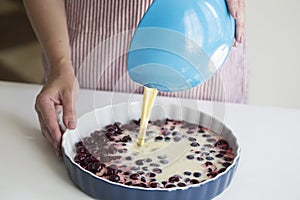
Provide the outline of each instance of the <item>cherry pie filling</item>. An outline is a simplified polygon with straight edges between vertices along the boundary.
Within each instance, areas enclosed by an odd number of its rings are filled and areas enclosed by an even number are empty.
[[[100,177],[122,184],[147,188],[162,188],[183,187],[199,183],[212,178],[223,172],[233,163],[234,157],[233,149],[231,148],[226,140],[207,128],[184,121],[169,119],[162,120],[150,121],[148,127],[145,140],[145,144],[141,147],[137,147],[137,141],[139,130],[139,121],[133,120],[126,124],[122,124],[118,122],[106,126],[101,130],[94,131],[90,136],[84,138],[75,144],[76,154],[73,160],[82,167]]]

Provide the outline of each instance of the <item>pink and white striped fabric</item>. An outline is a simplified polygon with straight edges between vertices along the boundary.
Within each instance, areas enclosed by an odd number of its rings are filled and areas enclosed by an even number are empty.
[[[131,81],[127,73],[126,66],[126,52],[128,49],[133,32],[146,10],[151,4],[153,0],[66,0],[66,11],[73,65],[81,88],[95,89],[109,91],[136,93],[142,93],[142,87]],[[247,99],[247,67],[245,63],[245,45],[233,49],[227,61],[218,73],[212,78],[198,87],[185,91],[173,93],[160,93],[160,95],[171,96],[185,98],[192,98],[240,103],[246,103]]]

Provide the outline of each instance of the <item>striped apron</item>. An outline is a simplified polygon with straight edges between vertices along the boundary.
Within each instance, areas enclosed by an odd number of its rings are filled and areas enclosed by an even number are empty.
[[[128,50],[131,38],[135,29],[146,10],[151,4],[153,0],[66,0],[65,4],[70,43],[72,63],[81,88],[120,92],[137,93],[142,93],[142,87],[131,80],[128,75],[126,67],[126,51]],[[247,70],[245,56],[245,45],[241,45],[237,48],[233,48],[231,53],[226,62],[215,76],[199,86],[182,92],[162,92],[158,95],[171,96],[181,98],[194,98],[198,99],[240,103],[246,103],[247,99]]]

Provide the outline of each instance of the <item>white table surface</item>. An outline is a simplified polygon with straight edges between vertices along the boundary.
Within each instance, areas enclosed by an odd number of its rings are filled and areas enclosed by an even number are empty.
[[[300,200],[300,110],[296,110],[280,108],[218,103],[200,101],[165,98],[158,98],[157,102],[164,101],[176,102],[187,106],[193,107],[211,114],[223,122],[234,131],[238,138],[242,149],[240,162],[236,173],[231,184],[216,200],[281,200],[285,199],[294,200]],[[0,125],[1,131],[0,150],[1,154],[0,175],[0,199],[92,199],[76,187],[69,178],[62,161],[57,158],[47,142],[40,133],[38,121],[34,109],[34,100],[42,86],[36,85],[4,82],[0,82]],[[77,116],[96,108],[113,103],[141,100],[141,95],[133,95],[81,90],[77,104]]]

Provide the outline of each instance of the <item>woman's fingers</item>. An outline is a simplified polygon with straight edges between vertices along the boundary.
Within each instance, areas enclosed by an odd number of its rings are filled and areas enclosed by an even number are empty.
[[[42,118],[40,113],[38,111],[38,116],[39,120],[42,133],[42,134],[47,140],[50,144],[54,150],[57,156],[57,157],[61,157],[61,150],[60,146],[57,146],[56,143],[53,138],[51,133],[49,131],[47,127],[44,122],[43,118]]]
[[[228,9],[230,13],[234,19],[238,19],[240,14],[239,4],[239,0],[226,0]]]
[[[40,95],[37,97],[36,104],[36,110],[39,116],[39,118],[43,134],[48,140],[54,148],[56,151],[60,151],[60,147],[61,137],[62,134],[60,130],[57,113],[55,107],[55,106],[58,102],[45,95]]]
[[[73,91],[67,91],[62,94],[63,116],[63,121],[65,126],[69,129],[75,129],[76,127],[76,122],[75,105]]]
[[[234,18],[236,23],[235,40],[233,44],[233,46],[237,47],[238,45],[238,43],[242,43],[244,39],[245,25],[245,0],[226,0],[228,9],[230,13],[233,17]]]
[[[242,43],[244,38],[242,37],[244,37],[245,27],[245,2],[246,1],[242,0],[237,1],[239,2],[239,8],[240,12],[239,16],[236,20],[236,30],[235,37],[237,41],[237,42]]]

